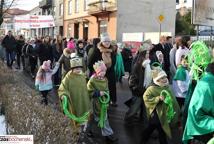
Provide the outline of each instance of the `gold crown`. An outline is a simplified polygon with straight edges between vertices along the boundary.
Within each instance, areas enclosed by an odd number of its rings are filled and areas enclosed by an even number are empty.
[[[81,58],[77,57],[72,57],[74,58],[71,58],[70,62],[70,66],[72,69],[75,68],[79,67],[83,67],[83,63]]]

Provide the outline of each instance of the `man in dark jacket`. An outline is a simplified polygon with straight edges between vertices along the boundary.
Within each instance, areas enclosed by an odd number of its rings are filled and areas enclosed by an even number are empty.
[[[6,55],[7,65],[8,67],[12,68],[12,65],[15,59],[15,55],[16,41],[14,37],[15,36],[13,36],[11,31],[8,31],[8,35],[5,36],[2,42],[2,46],[4,47],[6,51]]]
[[[152,62],[157,62],[158,60],[157,61],[156,51],[161,51],[163,53],[164,57],[164,65],[163,69],[167,74],[168,78],[170,75],[170,64],[169,55],[171,48],[167,46],[166,45],[166,38],[165,36],[161,36],[160,39],[160,40],[159,44],[155,45],[155,46],[150,52],[150,53],[152,57],[151,62],[154,63]]]

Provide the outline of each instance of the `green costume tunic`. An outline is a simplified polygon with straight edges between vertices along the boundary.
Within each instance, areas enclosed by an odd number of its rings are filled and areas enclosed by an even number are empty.
[[[174,110],[176,113],[172,121],[170,122],[173,124],[177,123],[179,114],[180,114],[180,109],[178,104],[169,87],[149,86],[151,87],[148,87],[143,96],[147,113],[147,117],[149,118],[154,110],[156,110],[157,113],[161,124],[164,131],[169,138],[171,138],[171,132],[167,118],[167,105],[163,102],[160,101],[159,98],[160,95],[162,90],[165,90],[169,92],[171,97],[173,101],[173,106]]]
[[[93,97],[94,92],[97,91],[106,91],[107,93],[108,89],[108,82],[106,78],[102,80],[98,79],[93,76],[92,76],[88,82],[87,87],[89,94],[90,98],[93,98],[92,100],[93,106],[93,110],[96,115],[99,116],[101,108],[101,105],[97,96],[97,98],[94,98]]]
[[[73,73],[70,71],[65,77],[62,81],[62,82],[58,90],[58,93],[59,97],[66,96],[68,97],[69,107],[69,112],[73,114],[78,117],[81,117],[85,112],[89,112],[90,110],[90,100],[87,89],[87,85],[85,76],[82,74],[77,74]]]
[[[187,140],[193,139],[193,136],[203,135],[208,134],[214,132],[214,83],[213,85],[214,79],[214,75],[210,74],[207,73],[198,83],[195,88],[194,92],[191,99],[188,111],[188,116],[187,120],[186,125],[183,136],[183,141],[186,142],[187,142]]]

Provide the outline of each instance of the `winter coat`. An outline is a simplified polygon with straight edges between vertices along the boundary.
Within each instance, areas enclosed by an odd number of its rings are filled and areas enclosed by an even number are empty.
[[[137,68],[139,67],[135,64],[134,65],[132,71],[128,80],[129,87],[131,91],[134,96],[141,97],[145,91],[147,89],[144,86],[144,77],[145,67],[144,69],[141,65],[141,68]]]
[[[41,62],[49,60],[53,61],[53,55],[52,50],[53,50],[51,45],[50,44],[40,43],[42,44],[38,45],[38,55]]]
[[[78,117],[84,116],[82,115],[86,112],[92,111],[90,109],[90,100],[87,89],[87,85],[85,76],[82,74],[77,74],[73,73],[70,71],[65,77],[62,81],[62,82],[58,90],[58,94],[60,98],[63,96],[67,96],[68,100],[68,106],[69,112],[73,114]]]
[[[155,62],[159,61],[157,60],[156,51],[161,51],[163,53],[164,59],[164,66],[163,68],[164,70],[167,74],[168,76],[170,69],[170,61],[169,57],[170,51],[171,49],[168,47],[164,46],[164,49],[162,45],[163,44],[158,43],[160,44],[155,45],[155,46],[150,52],[152,59],[151,58],[152,63]]]
[[[121,53],[123,60],[125,71],[126,72],[131,72],[131,67],[133,58],[131,50],[128,48],[123,48]]]
[[[170,139],[171,137],[171,133],[170,126],[167,119],[167,112],[168,106],[163,102],[161,102],[159,97],[161,93],[162,90],[165,90],[169,92],[171,97],[173,101],[173,108],[175,112],[176,112],[174,117],[172,121],[171,122],[172,124],[176,124],[178,122],[178,118],[180,114],[180,109],[178,104],[175,98],[175,97],[172,92],[169,88],[170,87],[162,87],[155,85],[150,85],[152,86],[148,87],[143,96],[143,99],[145,104],[147,115],[148,120],[152,115],[154,110],[156,110],[159,119],[163,129],[166,134]]]
[[[210,133],[211,135],[214,131],[214,87],[213,83],[214,79],[214,75],[210,73],[207,73],[197,84],[193,93],[190,103],[188,111],[188,116],[185,129],[184,130],[183,138],[183,142],[187,142],[187,140],[193,139],[194,136],[198,136],[205,135]]]
[[[59,48],[58,47],[56,43],[52,45],[52,49],[53,55],[54,60],[57,61],[59,60],[63,52],[63,47]]]
[[[70,53],[68,53],[69,49],[67,48],[66,47],[63,51],[63,53],[60,58],[58,62],[63,65],[62,69],[63,67],[62,72],[62,77],[64,77],[71,69],[70,65],[70,61],[71,57],[70,58]]]
[[[102,80],[95,78],[97,77],[92,76],[88,82],[87,84],[87,88],[89,93],[89,95],[92,100],[93,108],[93,112],[97,115],[95,116],[99,116],[101,108],[101,105],[98,98],[100,97],[100,91],[104,91],[107,92],[108,90],[108,82],[106,78]]]
[[[29,44],[28,46],[27,44],[26,51],[27,55],[35,58],[37,57],[37,52],[36,45],[33,45]]]
[[[16,50],[17,54],[21,55],[22,53],[22,47],[24,46],[25,42],[24,40],[17,40]]]
[[[2,45],[6,50],[6,52],[11,52],[16,50],[16,44],[17,44],[15,39],[14,36],[9,37],[7,34],[2,41]]]
[[[43,91],[50,90],[53,88],[52,76],[56,73],[59,67],[59,63],[56,63],[56,64],[53,70],[52,70],[45,72],[45,79],[42,79],[42,72],[39,70],[37,73],[36,77],[35,86],[39,86],[39,91]]]
[[[95,72],[94,71],[93,66],[95,63],[96,62],[101,61],[99,60],[103,60],[102,55],[102,54],[98,48],[94,48],[94,47],[90,49],[88,57],[88,62],[87,60],[88,64],[87,65],[91,73]],[[110,68],[107,69],[106,75],[107,77],[111,77],[115,78],[115,73],[114,68],[116,61],[116,53],[113,52],[113,48],[111,45],[110,48],[112,51],[111,55],[111,59],[112,63]],[[102,47],[99,43],[98,46],[98,47]]]

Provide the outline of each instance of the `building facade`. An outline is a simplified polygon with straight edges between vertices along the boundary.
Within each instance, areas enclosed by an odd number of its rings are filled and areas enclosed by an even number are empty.
[[[63,36],[63,21],[64,7],[63,0],[53,0],[53,15],[55,22],[54,32],[54,36],[59,35]]]
[[[104,0],[64,0],[64,34],[67,38],[72,37],[79,39],[89,39],[97,37],[99,37],[101,33],[108,32],[112,39],[116,39],[116,23],[117,25],[116,17],[117,19],[116,13],[117,9],[116,4],[116,0],[102,1]]]
[[[175,33],[175,29],[176,9],[176,1],[172,0],[141,0],[137,0],[133,2],[130,2],[130,0],[117,0],[118,5],[117,12],[117,39],[118,41],[122,41],[123,34],[126,33],[142,33],[144,36],[143,40],[144,39],[155,39],[155,44],[159,38],[159,35],[162,34],[172,35],[172,37]],[[159,16],[161,16],[163,19],[160,26]]]
[[[30,37],[34,37],[42,35],[42,29],[30,29]],[[31,15],[42,15],[42,9],[38,6],[34,8],[28,13]]]
[[[53,15],[54,11],[54,6],[53,8],[54,0],[41,0],[43,1],[39,2],[39,8],[41,8],[41,15]],[[39,36],[44,36],[48,35],[49,36],[54,37],[54,27],[51,27],[47,28],[42,28],[40,32],[39,31]]]

